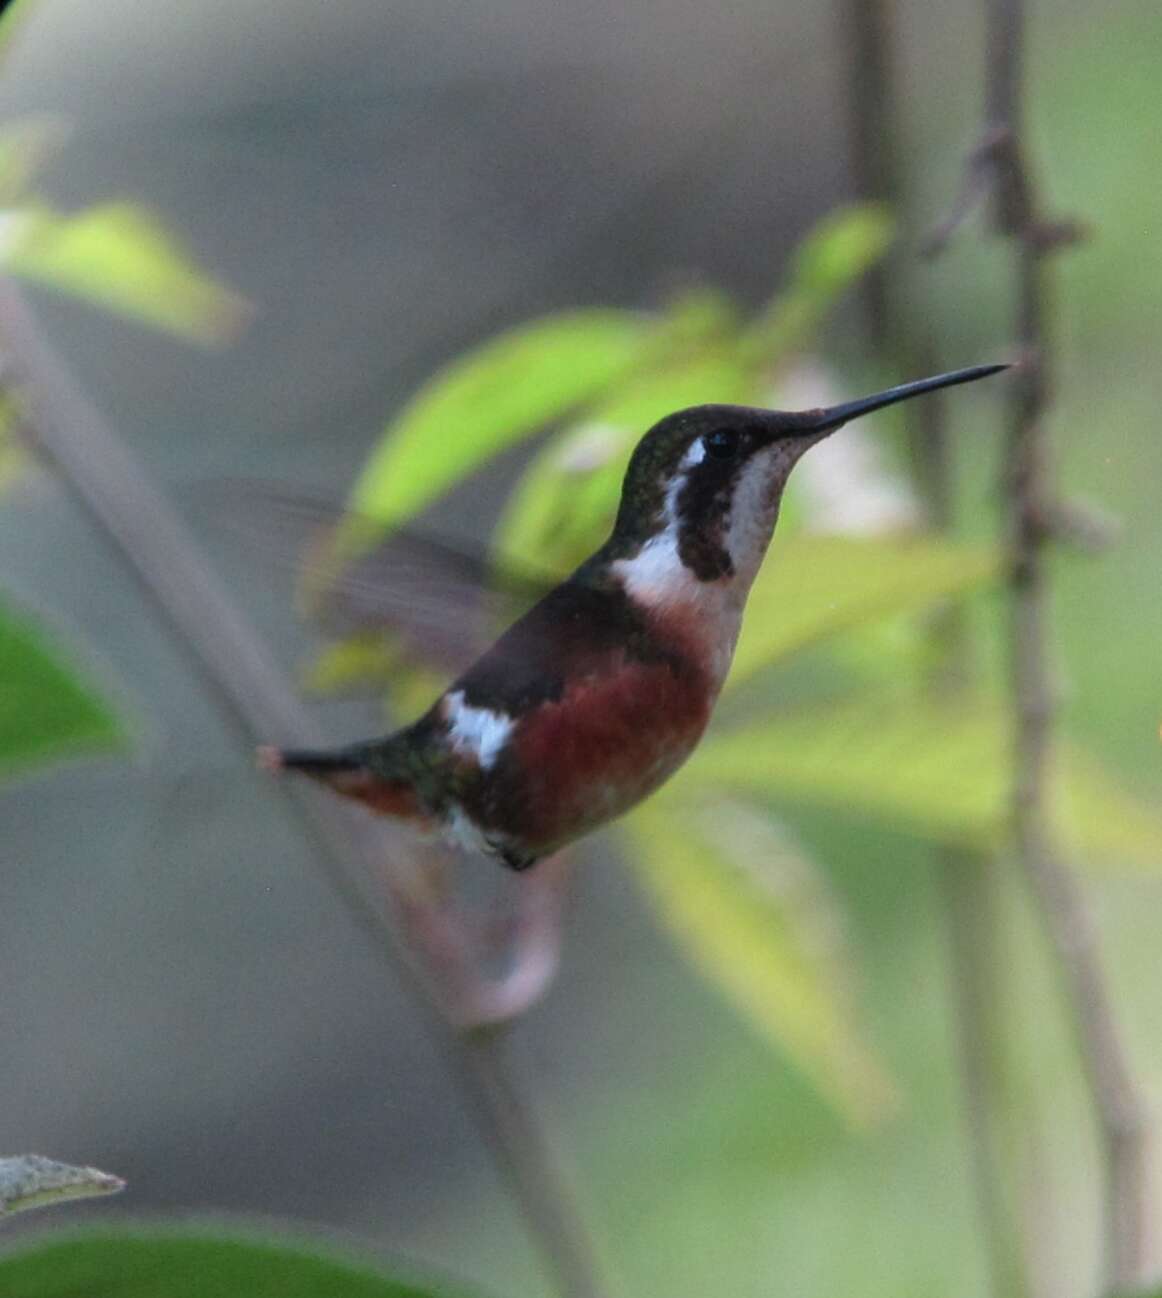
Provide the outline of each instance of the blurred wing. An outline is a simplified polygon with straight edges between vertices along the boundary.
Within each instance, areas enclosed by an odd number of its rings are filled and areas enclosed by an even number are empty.
[[[336,637],[387,629],[401,638],[407,650],[426,663],[457,676],[507,626],[541,598],[557,582],[553,576],[498,565],[465,544],[414,530],[396,531],[355,559],[337,566],[331,543],[338,523],[351,521],[351,512],[322,496],[263,483],[231,480],[197,490],[198,505],[241,541],[245,549],[296,572],[299,607]]]

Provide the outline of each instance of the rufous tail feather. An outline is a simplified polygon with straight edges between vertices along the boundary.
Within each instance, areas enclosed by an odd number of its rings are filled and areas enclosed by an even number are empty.
[[[430,826],[431,816],[423,807],[410,780],[387,778],[371,769],[360,752],[347,749],[323,750],[283,750],[271,745],[258,748],[256,756],[259,767],[270,772],[295,771],[326,785],[337,793],[363,804],[378,813],[410,821],[425,829]]]

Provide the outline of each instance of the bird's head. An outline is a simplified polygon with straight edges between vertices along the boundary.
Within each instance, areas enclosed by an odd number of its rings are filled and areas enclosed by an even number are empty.
[[[1002,370],[1005,365],[989,365],[960,370],[902,385],[866,398],[827,408],[790,412],[726,405],[690,407],[665,417],[645,434],[633,453],[625,478],[614,532],[603,554],[633,594],[653,601],[709,583],[734,585],[744,598],[771,538],[785,484],[794,465],[808,449],[854,418],[937,389],[982,378]]]

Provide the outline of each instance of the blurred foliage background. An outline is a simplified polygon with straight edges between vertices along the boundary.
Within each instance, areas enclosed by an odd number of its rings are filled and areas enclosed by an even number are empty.
[[[174,273],[177,246],[257,311],[231,346],[204,351],[47,292],[36,306],[88,392],[175,496],[291,666],[308,661],[313,641],[295,623],[287,574],[251,566],[200,503],[199,484],[222,475],[258,475],[342,495],[376,451],[383,424],[441,364],[542,314],[591,308],[665,312],[694,301],[721,336],[804,284],[803,239],[852,194],[839,17],[827,7],[552,6],[512,1],[474,14],[430,4],[265,11],[217,5],[104,6],[99,16],[64,0],[44,0],[9,51],[0,105],[9,119],[44,113],[65,124],[37,169],[41,260],[15,269],[50,280],[97,211]],[[222,1209],[321,1223],[516,1294],[540,1285],[522,1230],[481,1151],[436,1047],[312,871],[309,851],[122,570],[48,473],[22,472],[0,508],[5,598],[36,614],[49,657],[84,664],[90,739],[128,730],[133,749],[0,785],[5,891],[0,933],[9,1069],[0,1150],[36,1148],[115,1169],[133,1188],[107,1212]],[[634,819],[625,833],[667,851],[634,882],[609,837],[586,848],[562,977],[523,1035],[598,1233],[627,1293],[982,1293],[986,1281],[966,1170],[940,885],[922,816],[868,816],[860,793],[882,761],[883,704],[784,736],[785,754],[824,740],[815,797],[801,761],[763,772],[782,835],[751,806],[731,812],[743,847],[791,862],[778,902],[823,919],[805,953],[792,950],[809,992],[766,1007],[775,1051],[661,937],[639,884],[693,897],[722,822]],[[1160,773],[1158,443],[1153,426],[1161,274],[1144,253],[1162,215],[1151,173],[1158,7],[1126,0],[1101,11],[1060,0],[1037,8],[1031,66],[1032,135],[1053,204],[1090,221],[1096,237],[1061,263],[1058,436],[1063,480],[1121,519],[1121,544],[1098,560],[1064,553],[1053,564],[1068,736],[1088,764],[1077,785],[1104,798],[1086,822],[1117,843],[1088,875],[1140,1079],[1156,1098],[1162,1052],[1153,915],[1162,855],[1153,849]],[[1015,892],[1003,946],[1019,1051],[1009,1063],[1012,1140],[1021,1152],[1031,1239],[1055,1242],[1039,1269],[1054,1293],[1085,1293],[1092,1259],[1093,1153],[1070,1039],[1036,933]],[[946,210],[979,109],[979,33],[971,7],[898,6],[912,208],[928,225]],[[1004,354],[1010,295],[1003,257],[970,227],[943,260],[912,271],[917,314],[948,366]],[[762,697],[772,707],[827,699],[851,675],[906,689],[917,665],[912,622],[897,619],[782,664]],[[471,430],[458,424],[423,466],[454,491],[430,516],[443,531],[479,537],[513,500],[499,535],[527,553],[538,521],[509,491],[526,460],[516,448],[461,487],[451,456]],[[960,540],[978,560],[996,536],[996,400],[976,393],[955,402]],[[849,294],[794,342],[824,357],[844,396],[896,378],[870,367],[857,300]],[[793,577],[835,544],[789,528],[775,540],[765,629],[811,605]],[[829,1055],[808,1005],[821,948],[860,1053]],[[934,803],[995,748],[950,752],[929,732],[914,743]],[[971,606],[985,660],[999,659],[999,605],[986,590]],[[376,725],[373,704],[328,702],[337,735]],[[690,366],[628,407],[686,403]],[[147,205],[177,242],[144,230],[124,200]],[[5,622],[0,654],[28,648]],[[791,524],[809,521],[810,501],[797,497]],[[359,503],[374,505],[374,458]],[[729,760],[730,712],[715,739]]]

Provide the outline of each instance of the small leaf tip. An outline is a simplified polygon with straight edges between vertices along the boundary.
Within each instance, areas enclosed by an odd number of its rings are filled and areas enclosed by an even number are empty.
[[[68,1165],[37,1154],[0,1158],[0,1217],[23,1211],[79,1198],[110,1195],[125,1190],[126,1182],[119,1177],[91,1167]]]

